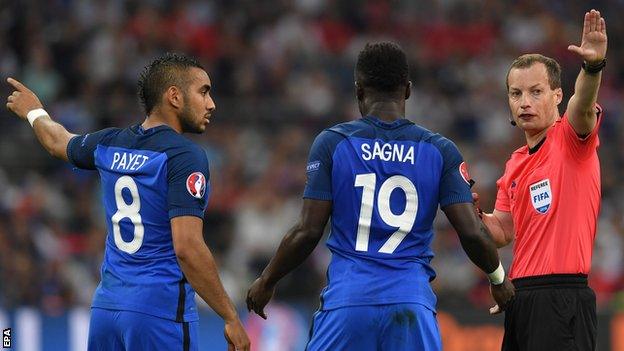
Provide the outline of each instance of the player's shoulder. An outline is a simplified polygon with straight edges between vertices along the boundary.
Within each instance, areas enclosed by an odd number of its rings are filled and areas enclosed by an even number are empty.
[[[377,137],[374,127],[364,121],[364,119],[358,119],[356,120],[339,123],[323,130],[316,137],[314,143],[316,147],[323,146],[330,148],[335,147],[341,142],[351,138],[358,138],[373,139]]]
[[[182,152],[199,153],[203,153],[202,147],[198,144],[184,135],[176,132],[171,129],[162,134],[164,138],[166,138],[171,148],[178,149]]]
[[[324,130],[324,132],[329,132],[325,134],[333,133],[341,136],[344,138],[354,136],[361,132],[369,127],[362,119],[354,120],[353,121],[343,122],[335,125]]]
[[[323,130],[316,136],[315,140],[315,144],[319,145],[334,146],[341,141],[346,139],[354,135],[362,127],[357,125],[356,121],[351,121],[349,122],[343,122],[327,128]]]
[[[345,138],[349,138],[353,137],[358,138],[405,139],[418,140],[430,132],[424,128],[417,125],[405,119],[396,121],[393,123],[385,123],[369,117],[365,117],[356,120],[340,123],[333,126],[324,131],[337,134]]]
[[[206,152],[203,147],[182,134],[178,133],[172,129],[165,129],[154,135],[151,142],[157,141],[160,149],[158,151],[165,153],[167,156],[167,166],[169,177],[174,177],[181,174],[186,174],[189,172],[201,172],[207,180],[209,177],[209,162]]]
[[[442,134],[431,131],[423,127],[415,125],[415,127],[420,129],[421,134],[422,132],[420,141],[424,142],[429,143],[440,151],[440,153],[444,155],[450,152],[460,152],[457,146],[451,139],[444,136]]]
[[[200,161],[207,161],[206,152],[200,145],[183,135],[172,130],[168,133],[164,134],[167,139],[168,144],[167,147],[167,152],[170,158],[185,158]]]
[[[91,134],[99,133],[99,134],[107,136],[114,136],[123,131],[123,128],[115,127],[107,127],[109,128],[105,128]]]
[[[114,127],[108,127],[110,128],[105,128],[94,132],[90,132],[76,137],[79,142],[83,147],[86,143],[101,144],[106,144],[112,140],[124,130],[122,128]]]
[[[199,145],[184,135],[177,132],[169,126],[165,125],[158,126],[144,131],[138,124],[127,128],[124,131],[129,138],[139,138],[144,147],[151,150],[168,154],[168,158],[172,158],[176,156],[188,154],[197,155],[205,155],[205,153]]]

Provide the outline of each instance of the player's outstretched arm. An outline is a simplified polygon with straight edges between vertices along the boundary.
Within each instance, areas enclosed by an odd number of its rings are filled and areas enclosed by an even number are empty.
[[[5,107],[22,119],[27,120],[31,123],[38,139],[43,146],[52,156],[68,161],[67,150],[67,146],[70,140],[76,134],[71,134],[61,125],[53,121],[45,111],[41,110],[37,111],[39,109],[43,109],[41,102],[34,93],[20,82],[12,78],[8,78],[7,81],[15,90],[7,98],[7,103]],[[29,120],[29,116],[31,120],[35,118],[33,123]],[[32,112],[30,116],[27,115]]]
[[[174,249],[181,268],[187,280],[204,301],[225,321],[224,335],[228,343],[228,350],[246,351],[250,350],[250,342],[236,311],[220,280],[217,267],[213,257],[202,236],[203,220],[194,216],[179,216],[171,219],[171,225]]]
[[[283,239],[275,255],[271,260],[261,275],[251,286],[247,295],[247,308],[265,319],[267,318],[263,309],[272,297],[277,283],[280,279],[297,267],[310,255],[320,240],[332,210],[332,201],[305,199],[298,223],[290,229]]]
[[[606,23],[600,12],[593,9],[585,14],[582,37],[580,46],[570,45],[568,50],[577,54],[584,60],[587,69],[581,69],[576,81],[574,95],[570,98],[567,108],[567,115],[570,123],[578,135],[586,135],[592,132],[597,122],[597,113],[595,105],[601,80],[601,70],[606,56],[607,44]]]
[[[495,245],[486,229],[481,223],[474,212],[472,204],[468,203],[458,203],[443,207],[442,209],[457,232],[462,246],[465,251],[472,262],[489,275],[491,283],[490,288],[494,299],[498,305],[489,310],[492,313],[498,313],[504,310],[507,304],[514,295],[514,288],[512,284],[504,274]]]

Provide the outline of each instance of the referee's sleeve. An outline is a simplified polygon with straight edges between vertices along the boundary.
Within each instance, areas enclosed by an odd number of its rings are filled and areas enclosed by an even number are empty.
[[[507,190],[505,179],[505,175],[499,179],[498,179],[496,183],[497,187],[497,193],[495,205],[495,209],[499,211],[507,212],[511,212],[510,199]]]
[[[579,136],[570,123],[566,112],[562,119],[562,128],[563,140],[568,150],[575,159],[583,160],[589,158],[595,151],[599,144],[599,139],[598,132],[603,119],[603,109],[597,104],[595,104],[597,121],[593,130],[588,134],[584,136]]]

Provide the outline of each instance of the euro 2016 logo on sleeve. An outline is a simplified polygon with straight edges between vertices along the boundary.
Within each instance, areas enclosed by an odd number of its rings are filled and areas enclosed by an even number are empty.
[[[533,206],[539,213],[544,214],[548,211],[551,205],[552,201],[552,193],[549,179],[544,179],[529,186],[530,194],[531,198],[531,202]]]
[[[194,197],[199,199],[203,198],[205,192],[206,186],[206,179],[204,175],[200,172],[194,172],[189,175],[186,181],[186,187],[188,192]]]
[[[462,162],[459,167],[459,171],[461,176],[466,183],[469,184],[470,184],[470,176],[468,172],[468,168],[466,162]]]

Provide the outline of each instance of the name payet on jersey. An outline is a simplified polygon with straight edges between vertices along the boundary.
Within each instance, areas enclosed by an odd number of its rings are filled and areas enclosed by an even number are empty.
[[[111,164],[110,169],[130,171],[135,171],[141,168],[146,162],[149,158],[148,156],[126,152],[115,152],[113,155],[113,159]]]
[[[375,141],[373,145],[366,143],[361,144],[362,158],[367,161],[378,159],[383,161],[404,162],[409,162],[414,165],[414,146],[409,146],[397,144],[382,143]]]

